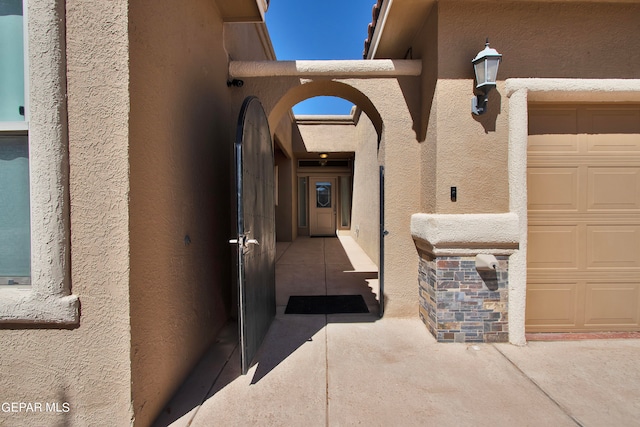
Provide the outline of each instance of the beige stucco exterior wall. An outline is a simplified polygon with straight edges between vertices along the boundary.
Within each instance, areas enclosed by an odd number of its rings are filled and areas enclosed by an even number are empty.
[[[305,120],[298,124],[302,138],[300,146],[296,147],[296,153],[302,157],[309,152],[316,153],[323,152],[332,153],[329,158],[340,157],[339,152],[354,156],[352,208],[350,234],[374,262],[378,264],[379,254],[379,213],[380,209],[379,190],[378,134],[370,119],[364,114],[360,114],[356,124],[351,116],[340,117],[335,116],[321,116],[314,120]]]
[[[286,156],[283,151],[276,147],[274,154],[274,158],[276,167],[278,188],[277,193],[277,203],[275,208],[276,222],[276,241],[289,242],[293,241],[297,236],[296,213],[296,201],[294,200],[295,176],[294,164],[292,159]]]
[[[261,22],[251,23],[225,22],[223,30],[225,51],[232,60],[237,60],[258,61],[267,59],[272,60],[276,60],[275,55],[265,23]]]
[[[292,114],[285,114],[281,119],[276,127],[273,131],[274,135],[274,141],[277,137],[279,147],[283,151],[286,156],[293,157],[293,146],[292,142],[293,138],[293,128],[294,118]]]
[[[421,144],[421,210],[425,212],[450,213],[495,213],[508,211],[507,152],[508,98],[502,95],[505,87],[501,84],[489,95],[489,110],[484,116],[473,116],[470,111],[474,83],[471,59],[482,49],[485,32],[493,45],[504,55],[499,74],[500,80],[513,77],[633,78],[638,75],[637,66],[640,59],[637,49],[627,49],[637,43],[638,19],[640,8],[638,4],[503,2],[488,7],[486,2],[465,2],[463,8],[459,2],[441,1],[434,6],[414,41],[412,53],[423,59],[422,87],[423,133],[419,138],[425,142]],[[450,189],[454,185],[458,191],[457,203],[450,200]],[[571,43],[560,42],[566,40],[576,40]]]
[[[352,213],[350,234],[375,264],[379,265],[379,237],[380,233],[379,222],[380,203],[379,188],[378,136],[369,118],[362,113],[355,129],[354,141],[355,149],[353,188]]]
[[[274,139],[274,158],[277,169],[277,182],[278,186],[277,195],[276,218],[276,240],[289,242],[294,240],[297,236],[297,207],[296,203],[297,193],[295,192],[296,180],[296,170],[292,144],[294,131],[293,118],[292,114],[286,114],[280,121],[275,131]]]
[[[421,143],[420,150],[421,173],[420,178],[420,211],[425,212],[436,212],[437,158],[437,138],[438,100],[435,95],[436,91],[438,66],[438,41],[437,32],[438,14],[436,5],[431,10],[424,24],[415,39],[415,51],[422,61],[421,92],[421,121],[418,139]]]
[[[423,67],[423,96],[429,96],[426,86],[435,85],[431,106],[425,113],[429,118],[421,165],[423,188],[429,193],[431,183],[435,181],[435,206],[425,199],[420,206],[425,211],[445,214],[458,213],[497,213],[511,211],[518,214],[520,223],[520,250],[511,255],[510,268],[509,324],[510,342],[517,344],[525,343],[524,330],[526,283],[526,176],[526,122],[527,92],[508,93],[504,80],[514,78],[530,92],[529,101],[546,102],[574,101],[595,102],[610,100],[628,101],[629,95],[622,90],[616,95],[610,89],[640,75],[640,52],[636,49],[640,6],[636,3],[511,2],[489,3],[440,1],[433,10],[438,19],[428,18],[415,42],[423,59],[437,57],[437,77],[430,76],[429,59]],[[470,107],[474,81],[471,60],[482,47],[485,35],[490,37],[491,45],[504,55],[500,69],[498,87],[489,94],[489,111],[483,116],[471,116]],[[458,201],[454,203],[449,200],[450,186],[458,186]],[[427,40],[432,40],[437,27],[437,46],[432,46]],[[598,79],[604,79],[600,89],[591,88]],[[423,106],[429,106],[429,99],[423,99]],[[514,163],[520,166],[515,175]],[[435,177],[430,173],[436,165]]]
[[[431,114],[427,139],[428,144],[436,134],[436,165],[435,213],[495,213],[508,211],[507,149],[509,100],[504,94],[504,85],[500,84],[489,94],[489,110],[484,116],[473,116],[470,111],[474,83],[471,59],[483,48],[484,34],[488,35],[492,46],[504,55],[499,74],[500,81],[511,77],[637,78],[640,61],[639,49],[628,49],[637,44],[638,20],[640,16],[640,4],[559,3],[517,2],[494,4],[488,8],[486,2],[466,2],[462,8],[459,2],[441,1],[433,11],[438,14],[437,28],[438,76]],[[429,177],[433,166],[433,149],[427,144],[422,167],[423,177]],[[458,192],[457,202],[450,202],[450,189],[456,185]],[[427,200],[423,205],[425,211],[433,208]],[[429,178],[422,181],[428,191]]]
[[[352,120],[339,124],[323,124],[321,120],[313,124],[297,124],[302,137],[301,146],[295,147],[297,154],[303,156],[308,152],[325,152],[329,153],[352,152],[356,152],[356,127]]]
[[[130,200],[131,268],[130,282],[131,304],[132,399],[137,424],[146,425],[152,421],[211,343],[219,330],[233,313],[233,268],[232,249],[227,241],[232,237],[235,204],[233,200],[233,148],[239,111],[243,98],[232,95],[234,88],[227,87],[227,55],[222,39],[233,40],[233,28],[226,30],[214,2],[207,0],[194,0],[184,3],[167,4],[148,0],[131,0],[130,10],[131,118],[130,124],[131,190]],[[254,49],[253,55],[264,54],[261,42],[248,43],[247,50]]]
[[[129,348],[130,342],[128,292],[129,263],[128,258],[128,110],[128,72],[127,1],[91,2],[66,0],[66,34],[71,236],[71,289],[80,299],[81,313],[79,326],[66,329],[15,328],[0,331],[2,367],[0,382],[4,402],[27,402],[56,403],[62,412],[65,402],[69,404],[67,413],[0,413],[0,425],[38,426],[63,424],[73,426],[100,425],[129,425],[132,419]],[[52,23],[65,21],[65,1],[31,1],[29,7],[31,37],[43,40],[65,36],[55,30]],[[47,79],[47,67],[40,69],[41,61],[31,61],[30,79]],[[30,55],[49,55],[52,46],[37,43]],[[58,61],[64,61],[64,52],[58,48],[51,57]],[[51,6],[56,12],[56,19],[51,21],[48,10]]]
[[[385,239],[386,249],[386,273],[385,278],[386,314],[390,316],[417,316],[417,257],[410,231],[410,215],[419,211],[420,197],[419,192],[420,180],[419,145],[416,140],[420,121],[420,77],[380,78],[367,79],[357,78],[329,78],[325,76],[316,79],[289,77],[245,77],[244,86],[238,90],[246,94],[257,94],[262,101],[271,123],[279,121],[282,114],[302,99],[320,95],[340,96],[355,103],[370,117],[374,117],[380,125],[381,141],[378,161],[386,167],[385,189],[386,193],[385,213],[388,235]]]
[[[507,124],[506,101],[500,103],[499,90],[490,94],[489,111],[479,119],[472,115],[470,110],[473,81],[441,79],[438,82],[435,95],[438,107],[437,120],[436,187],[436,212],[449,214],[464,213],[495,213],[508,211],[507,158]],[[450,197],[451,187],[457,187],[457,201],[453,202]]]
[[[638,16],[640,9],[639,3],[593,2],[502,2],[488,6],[488,2],[466,2],[462,7],[459,1],[440,1],[439,35],[440,43],[445,43],[449,50],[439,56],[439,77],[449,79],[473,79],[471,60],[483,47],[485,37],[489,37],[492,46],[504,55],[498,76],[501,81],[510,77],[580,78],[636,78],[638,73],[637,65],[640,60],[640,52],[630,47],[637,46]]]
[[[384,80],[384,84],[374,80],[367,81],[366,85],[358,86],[370,93],[376,93],[371,99],[381,113],[384,120],[384,130],[380,147],[381,162],[385,169],[385,200],[384,204],[385,228],[389,233],[385,238],[385,313],[389,316],[417,316],[418,310],[417,285],[417,268],[418,259],[410,231],[410,219],[412,213],[418,212],[420,201],[420,170],[419,166],[420,148],[416,138],[419,125],[419,79],[403,78],[399,79]]]
[[[430,119],[424,159],[428,162],[423,166],[424,176],[429,177],[427,184],[435,182],[433,201],[425,204],[426,208],[435,208],[434,212],[442,214],[475,213],[495,213],[508,212],[507,160],[506,140],[507,136],[507,107],[500,97],[500,89],[490,92],[489,111],[480,117],[471,114],[471,100],[473,96],[474,84],[471,60],[483,46],[483,40],[476,41],[476,35],[471,31],[461,31],[460,15],[468,16],[466,7],[455,7],[449,2],[441,2],[431,11],[438,16],[437,24],[433,22],[434,17],[430,16],[430,21],[437,29],[437,45],[427,46],[427,57],[432,57],[435,48],[437,56],[437,76],[430,75],[428,85],[434,85],[433,77],[437,77]],[[456,187],[457,197],[455,202],[451,200],[451,187]],[[478,19],[473,14],[469,14],[468,19]],[[474,2],[469,7],[479,7]],[[436,148],[428,147],[435,142]],[[425,31],[433,31],[428,26]],[[428,39],[433,40],[432,32]]]

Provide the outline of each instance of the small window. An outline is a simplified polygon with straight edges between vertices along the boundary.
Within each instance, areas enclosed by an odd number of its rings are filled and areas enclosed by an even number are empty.
[[[340,176],[339,180],[340,188],[340,201],[341,223],[341,227],[347,228],[350,226],[351,206],[351,176]]]
[[[330,182],[316,182],[316,208],[331,208],[331,195],[332,187]]]
[[[307,228],[307,177],[299,177],[298,180],[298,226],[302,228]]]
[[[346,168],[350,166],[350,160],[324,160],[299,160],[298,163],[299,167],[303,168],[308,167],[335,167]]]

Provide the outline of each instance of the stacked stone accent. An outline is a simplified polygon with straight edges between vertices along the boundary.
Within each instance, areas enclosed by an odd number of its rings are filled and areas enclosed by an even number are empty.
[[[441,342],[508,342],[508,256],[497,256],[499,264],[496,271],[483,271],[479,272],[476,268],[474,256],[437,256],[420,250],[419,272],[420,316],[432,334]]]

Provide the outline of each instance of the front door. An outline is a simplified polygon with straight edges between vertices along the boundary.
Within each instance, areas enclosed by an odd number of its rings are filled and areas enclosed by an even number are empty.
[[[238,307],[240,351],[241,374],[245,375],[267,332],[276,312],[275,293],[275,220],[274,157],[271,136],[266,115],[260,102],[254,97],[250,97],[245,100],[240,113],[235,148],[236,171],[237,237],[230,242],[237,244]]]
[[[310,232],[311,236],[333,236],[336,232],[336,178],[326,178],[310,178],[310,211]]]

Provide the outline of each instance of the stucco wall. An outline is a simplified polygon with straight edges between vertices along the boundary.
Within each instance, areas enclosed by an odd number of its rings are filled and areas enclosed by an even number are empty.
[[[299,155],[303,155],[308,152],[356,152],[356,128],[351,121],[339,124],[323,124],[321,120],[316,123],[312,124],[299,124],[298,127],[302,137],[301,146],[294,147]]]
[[[376,131],[368,117],[362,113],[355,129],[354,142],[356,146],[355,150],[351,228],[351,235],[371,259],[374,263],[379,264],[379,216],[380,208],[379,185],[378,137]]]
[[[499,89],[491,92],[489,103],[489,110],[484,116],[472,116],[470,110],[473,81],[440,79],[437,84],[436,95],[438,107],[437,118],[436,191],[436,213],[496,213],[508,211],[507,158],[507,98],[500,102]],[[457,187],[457,197],[455,202],[450,198],[451,187]]]
[[[414,53],[423,60],[421,106],[423,119],[418,137],[421,142],[421,198],[420,209],[424,212],[451,213],[494,212],[504,212],[508,210],[507,169],[505,133],[500,131],[506,129],[506,114],[501,114],[506,106],[502,105],[497,91],[492,92],[490,112],[483,116],[471,115],[470,107],[473,94],[473,73],[470,60],[483,46],[475,47],[473,35],[460,30],[461,26],[451,26],[448,20],[454,19],[449,15],[466,14],[466,8],[454,7],[448,2],[441,2],[432,8],[414,42]],[[466,50],[455,44],[460,32],[471,38],[468,42],[476,52],[467,58]],[[451,78],[442,70],[448,70],[453,58],[463,57],[464,61],[457,60],[454,68],[461,77]],[[451,187],[456,187],[457,197],[455,203],[451,199]]]
[[[274,160],[277,167],[277,182],[278,186],[277,195],[277,204],[275,209],[276,217],[276,241],[292,242],[297,237],[296,208],[297,207],[295,198],[296,194],[294,190],[296,180],[294,164],[294,159],[287,156],[280,146],[280,139],[276,137],[276,142],[274,154]]]
[[[416,56],[422,58],[421,95],[421,121],[418,139],[421,143],[420,148],[420,162],[421,166],[420,181],[420,212],[436,212],[437,162],[437,135],[438,103],[435,97],[438,73],[438,9],[436,4],[431,10],[422,27],[416,36],[413,48]]]
[[[275,53],[271,45],[269,36],[265,23],[248,23],[226,22],[223,30],[224,38],[224,43],[228,56],[233,60],[265,60],[263,59],[275,60]],[[256,49],[258,43],[261,48]]]
[[[487,2],[464,2],[441,1],[436,5],[437,20],[427,19],[415,42],[428,48],[413,50],[430,57],[437,56],[437,81],[430,111],[426,141],[435,143],[435,154],[424,146],[421,164],[423,188],[429,190],[430,174],[436,160],[435,211],[439,213],[482,213],[516,211],[520,219],[520,249],[510,258],[510,342],[523,345],[526,280],[526,91],[508,99],[504,80],[516,77],[523,88],[535,81],[542,89],[533,89],[530,100],[549,102],[571,101],[600,102],[609,100],[628,101],[629,94],[614,94],[610,83],[597,90],[593,85],[601,79],[617,79],[618,85],[640,75],[640,54],[636,47],[640,18],[640,5],[635,2],[622,3],[610,2],[493,2],[489,8]],[[474,81],[471,60],[482,47],[484,36],[489,36],[491,45],[503,54],[497,88],[489,94],[489,111],[483,116],[471,116],[470,107]],[[519,174],[515,180],[513,166],[509,172],[508,146],[520,156],[509,161],[519,163]],[[437,45],[429,48],[428,34],[437,27]],[[423,71],[423,96],[429,96],[424,86],[431,61],[426,61]],[[458,202],[449,201],[450,186],[458,186]],[[420,206],[426,211],[431,210],[428,200]],[[509,173],[514,187],[509,189]]]
[[[417,260],[416,251],[410,232],[410,218],[412,213],[419,212],[420,204],[420,158],[419,145],[416,141],[421,121],[420,114],[420,77],[406,76],[398,78],[353,79],[343,78],[329,79],[324,75],[316,79],[303,79],[292,77],[246,77],[241,92],[257,94],[263,102],[271,123],[277,123],[285,112],[298,102],[309,97],[321,95],[339,96],[354,102],[370,117],[381,138],[381,143],[378,155],[379,163],[386,166],[386,195],[385,212],[388,234],[385,239],[387,268],[385,272],[386,314],[392,316],[417,316],[418,311],[417,292]]]
[[[439,4],[439,41],[441,54],[439,58],[439,77],[446,79],[473,79],[471,60],[484,46],[485,37],[489,37],[492,46],[504,55],[498,76],[500,80],[512,77],[594,78],[637,78],[640,59],[640,50],[632,48],[638,44],[638,18],[640,14],[640,4],[607,2],[502,2],[489,4],[482,1],[470,2],[444,1]]]
[[[130,123],[131,191],[130,200],[131,270],[130,279],[131,307],[132,397],[137,425],[148,425],[159,412],[212,341],[230,315],[233,289],[232,249],[228,242],[233,230],[232,169],[236,123],[242,99],[235,99],[227,85],[227,57],[223,44],[223,24],[213,2],[206,0],[172,3],[149,0],[132,0],[130,6],[131,119]]]
[[[276,128],[271,130],[274,135],[274,140],[277,139],[278,140],[278,144],[283,151],[286,156],[293,157],[293,153],[292,136],[294,132],[293,126],[294,118],[292,114],[285,114],[281,119]]]
[[[410,232],[410,218],[412,213],[418,212],[420,205],[420,147],[416,139],[417,131],[420,121],[420,78],[408,78],[367,80],[346,80],[367,95],[380,113],[384,123],[384,130],[378,155],[379,163],[385,166],[385,228],[389,232],[385,239],[385,313],[394,317],[417,316],[418,310],[417,287],[417,260],[416,251]]]
[[[499,2],[487,7],[487,2],[466,2],[462,8],[458,2],[442,1],[436,8],[438,15],[437,27],[438,79],[431,112],[436,114],[436,121],[430,118],[427,142],[436,139],[436,167],[435,211],[441,213],[508,212],[507,144],[508,140],[508,101],[502,83],[490,93],[488,112],[482,116],[473,116],[469,110],[473,92],[473,71],[470,60],[483,48],[484,37],[488,35],[492,46],[504,55],[498,77],[501,81],[513,77],[600,78],[634,78],[640,74],[640,52],[629,47],[637,45],[638,21],[640,17],[640,4],[600,3]],[[429,179],[425,179],[433,168],[432,147],[424,151],[422,167],[423,185],[428,190]],[[456,185],[458,192],[457,202],[450,201],[450,189]],[[428,202],[421,204],[426,211],[432,208]]]
[[[90,2],[66,0],[66,32],[71,228],[71,290],[80,299],[81,313],[79,326],[71,329],[21,328],[0,331],[2,368],[0,387],[3,402],[57,403],[61,413],[43,412],[0,413],[0,425],[20,426],[63,425],[75,426],[98,425],[129,425],[132,417],[130,384],[128,279],[129,275],[128,248],[128,118],[127,1]],[[30,29],[39,41],[56,39],[53,45],[34,43],[30,56],[48,56],[65,34],[54,29],[46,9],[57,2],[56,21],[65,22],[65,2],[31,1],[29,5]],[[47,79],[47,66],[41,68],[41,61],[33,60],[30,79]],[[51,57],[58,61],[64,60],[64,52],[57,49]]]

